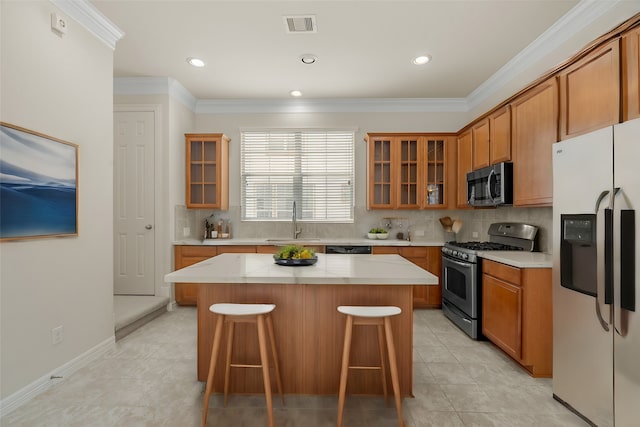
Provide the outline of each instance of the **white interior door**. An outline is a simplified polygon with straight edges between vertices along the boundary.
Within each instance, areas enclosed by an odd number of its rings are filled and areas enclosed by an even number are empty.
[[[125,295],[155,295],[154,253],[155,239],[154,208],[154,154],[155,132],[154,113],[145,111],[114,112],[114,174],[115,178],[114,201],[114,294]]]

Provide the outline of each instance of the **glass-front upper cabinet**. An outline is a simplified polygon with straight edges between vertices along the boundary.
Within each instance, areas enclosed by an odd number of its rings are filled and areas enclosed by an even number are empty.
[[[426,207],[443,207],[445,204],[445,193],[446,165],[445,161],[446,145],[446,138],[436,137],[425,137],[425,148],[426,152],[425,159],[426,174],[424,184],[424,203]]]
[[[400,162],[399,196],[396,208],[416,209],[420,208],[420,203],[419,184],[422,171],[422,157],[420,151],[420,147],[422,142],[420,137],[402,137],[397,140],[396,144],[400,151]]]
[[[186,208],[228,209],[228,148],[229,138],[222,134],[185,134],[186,142]]]
[[[447,208],[448,199],[446,194],[448,190],[447,181],[455,182],[455,177],[448,177],[449,169],[447,165],[448,158],[447,149],[452,139],[452,135],[410,134],[388,134],[367,134],[365,138],[368,144],[367,201],[367,209],[406,209]]]
[[[395,207],[395,192],[391,186],[396,182],[392,178],[395,172],[395,167],[393,164],[393,138],[382,136],[371,136],[367,135],[368,147],[368,181],[367,204],[368,208],[373,209],[382,209]]]

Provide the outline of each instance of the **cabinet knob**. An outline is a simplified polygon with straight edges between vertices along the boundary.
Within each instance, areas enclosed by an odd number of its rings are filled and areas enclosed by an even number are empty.
[[[151,224],[147,224],[145,227],[145,229],[150,230],[152,229],[152,225]]]

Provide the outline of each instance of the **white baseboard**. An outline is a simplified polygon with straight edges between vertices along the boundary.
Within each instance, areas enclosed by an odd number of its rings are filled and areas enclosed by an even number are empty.
[[[63,380],[75,372],[113,348],[115,344],[115,336],[112,336],[61,366],[44,375],[11,395],[0,401],[0,418],[5,416],[48,389],[59,381],[61,376]]]

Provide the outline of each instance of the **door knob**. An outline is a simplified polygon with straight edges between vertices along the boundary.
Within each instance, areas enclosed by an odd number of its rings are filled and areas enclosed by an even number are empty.
[[[150,230],[152,229],[152,225],[151,224],[147,224],[145,227],[145,229]]]

